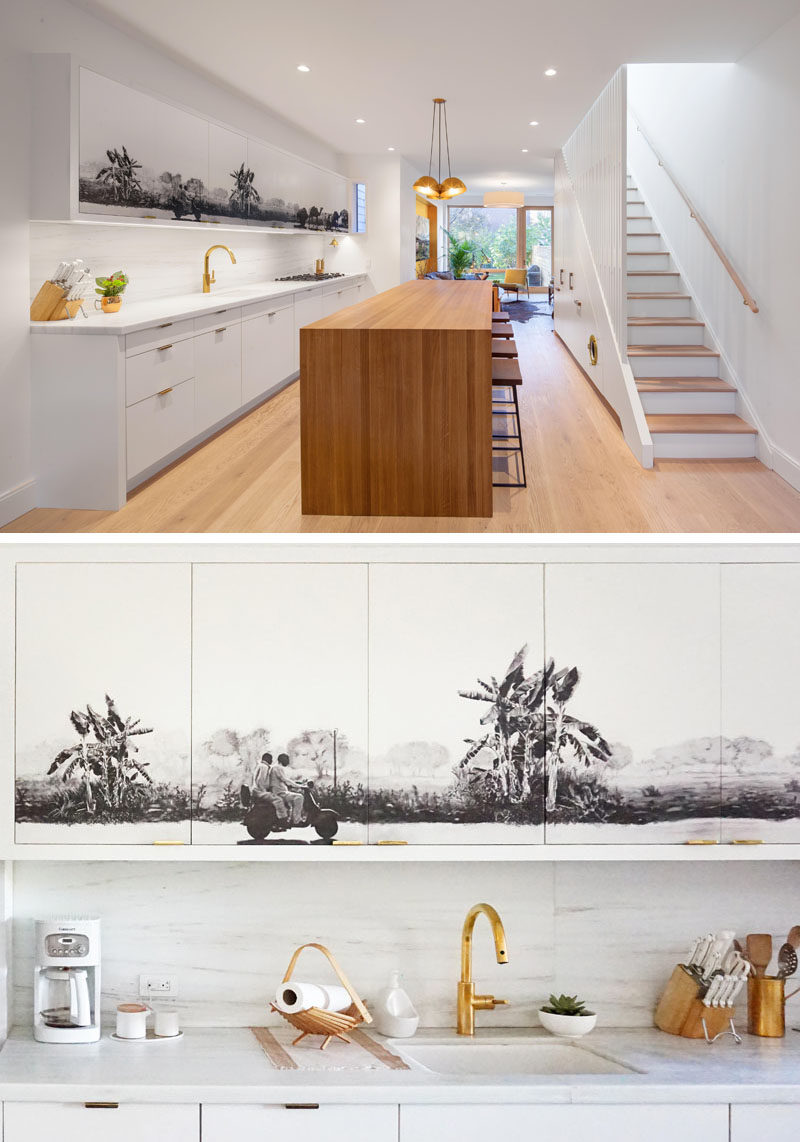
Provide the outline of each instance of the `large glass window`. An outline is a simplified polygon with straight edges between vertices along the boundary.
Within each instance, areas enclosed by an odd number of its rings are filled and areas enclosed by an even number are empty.
[[[451,242],[467,242],[471,247],[474,268],[488,270],[493,278],[501,278],[506,269],[520,267],[538,269],[528,276],[531,287],[546,289],[552,275],[552,208],[507,208],[448,205],[447,228]]]
[[[541,281],[535,284],[547,285],[552,275],[552,209],[526,209],[525,214],[525,237],[526,267],[538,266],[541,271]]]

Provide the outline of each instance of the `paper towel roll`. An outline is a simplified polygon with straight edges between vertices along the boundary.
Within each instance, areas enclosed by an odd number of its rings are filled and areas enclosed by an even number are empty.
[[[287,1014],[293,1014],[313,1007],[336,1012],[346,1010],[352,1003],[352,999],[345,988],[339,986],[327,987],[312,983],[291,981],[280,985],[276,993],[275,1006],[281,1011]]]

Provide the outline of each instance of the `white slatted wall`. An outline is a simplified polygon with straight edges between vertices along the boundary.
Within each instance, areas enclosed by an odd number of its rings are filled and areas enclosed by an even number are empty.
[[[626,213],[627,123],[627,91],[626,68],[618,70],[564,146],[562,151],[589,242],[622,361],[627,359]]]

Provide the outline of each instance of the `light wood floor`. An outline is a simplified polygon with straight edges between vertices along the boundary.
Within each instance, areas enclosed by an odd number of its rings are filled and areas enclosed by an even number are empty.
[[[521,396],[529,488],[513,491],[495,489],[493,519],[330,517],[302,516],[300,509],[299,386],[294,384],[137,490],[119,512],[35,509],[3,529],[12,532],[306,532],[800,532],[800,494],[756,460],[657,461],[653,470],[643,470],[627,449],[616,422],[553,333],[550,320],[542,317],[515,327],[524,380]]]

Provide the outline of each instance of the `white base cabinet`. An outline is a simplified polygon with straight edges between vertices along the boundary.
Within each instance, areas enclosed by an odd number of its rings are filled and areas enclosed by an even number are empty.
[[[796,1142],[800,1136],[800,1105],[762,1105],[742,1106],[732,1105],[731,1109],[730,1124],[730,1142]]]
[[[485,1142],[488,1138],[525,1139],[552,1139],[560,1142],[655,1142],[728,1142],[728,1106],[680,1106],[502,1105],[450,1105],[402,1106],[400,1112],[400,1142],[441,1142],[452,1139],[461,1142]]]
[[[5,1102],[3,1109],[3,1142],[77,1142],[194,1142],[200,1142],[200,1107],[195,1104],[156,1105],[144,1104],[23,1103]]]
[[[202,1112],[202,1142],[320,1142],[398,1142],[398,1107],[394,1105],[336,1105],[297,1104],[293,1105],[204,1105]]]
[[[242,342],[242,403],[246,404],[263,394],[267,395],[281,384],[295,371],[294,358],[294,313],[292,303],[288,301],[281,304],[258,303],[243,309]]]

